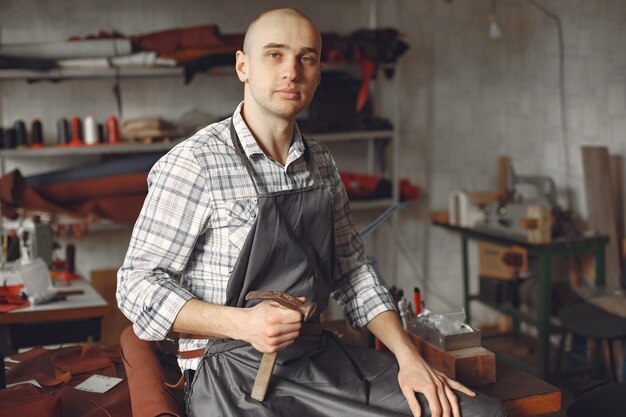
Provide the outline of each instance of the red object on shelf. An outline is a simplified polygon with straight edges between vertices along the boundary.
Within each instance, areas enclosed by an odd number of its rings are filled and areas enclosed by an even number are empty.
[[[112,115],[107,118],[107,142],[110,144],[116,144],[120,143],[120,132],[117,118]]]
[[[414,290],[413,299],[414,299],[415,311],[416,315],[418,315],[421,313],[422,303],[421,296],[421,292],[419,288],[415,286]]]
[[[71,122],[71,141],[66,145],[71,146],[83,146],[82,135],[82,126],[80,118],[77,116],[73,116]]]
[[[10,285],[5,285],[0,286],[0,313],[9,311],[20,308],[29,306],[30,305],[29,301],[24,299],[20,295],[20,291],[22,287],[23,289],[24,284]]]
[[[401,178],[399,186],[400,186],[400,194],[403,201],[409,201],[414,200],[418,198],[421,192],[421,190],[419,186],[412,184],[408,178]]]

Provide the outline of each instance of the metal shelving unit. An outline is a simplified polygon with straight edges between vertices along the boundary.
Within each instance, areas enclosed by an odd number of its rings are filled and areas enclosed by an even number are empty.
[[[399,122],[399,112],[395,110],[394,128],[386,130],[339,132],[310,135],[316,139],[327,144],[344,143],[364,144],[367,154],[364,169],[371,174],[376,173],[376,163],[386,156],[377,154],[375,144],[381,141],[389,141],[391,148],[388,164],[390,168],[388,176],[392,184],[392,195],[388,198],[373,200],[361,200],[351,201],[350,205],[353,211],[372,212],[381,211],[400,201],[398,166],[399,154],[398,126]],[[183,78],[184,74],[184,67],[155,67],[127,66],[125,67],[78,68],[58,68],[47,71],[17,70],[6,69],[0,70],[0,82],[10,82],[25,81],[29,83],[52,81],[119,79]],[[148,145],[136,144],[102,145],[74,147],[52,146],[41,149],[0,150],[0,174],[5,173],[5,160],[32,160],[40,158],[69,158],[76,156],[123,154],[133,154],[166,151],[180,141],[171,143],[155,144]],[[368,0],[363,3],[368,6],[368,25],[371,29],[378,27],[378,0]],[[234,76],[234,66],[217,66],[205,72],[194,74],[198,76]],[[358,74],[358,64],[344,64],[324,63],[323,72],[342,70],[352,74]],[[390,244],[385,256],[391,260],[390,282],[395,282],[395,244]],[[398,227],[397,215],[389,219],[393,235]],[[379,87],[377,83],[373,83],[378,91]],[[374,98],[379,95],[373,90]],[[3,222],[0,218],[0,229]],[[102,229],[108,230],[109,226]]]
[[[17,160],[28,160],[46,158],[68,158],[75,156],[126,154],[134,154],[156,152],[166,152],[184,139],[179,139],[169,143],[141,144],[124,143],[112,145],[108,144],[76,146],[52,146],[36,149],[6,149],[0,151],[0,173],[5,174],[5,163],[6,159]],[[394,140],[394,130],[373,130],[371,131],[360,131],[317,134],[311,135],[323,143],[367,142],[368,151],[367,164],[370,171],[375,164],[374,140]],[[397,197],[393,194],[391,198],[380,199],[368,201],[351,201],[351,209],[356,210],[386,209],[397,201]]]
[[[184,67],[144,66],[112,66],[108,67],[73,67],[57,68],[43,71],[22,69],[0,69],[0,80],[51,81],[75,80],[108,79],[118,78],[127,79],[156,78],[182,78],[184,74]],[[215,66],[203,72],[199,72],[193,75],[218,76],[234,76],[235,71],[233,66]],[[326,63],[323,68],[323,72],[340,70],[350,72],[358,70],[357,64],[342,64]]]

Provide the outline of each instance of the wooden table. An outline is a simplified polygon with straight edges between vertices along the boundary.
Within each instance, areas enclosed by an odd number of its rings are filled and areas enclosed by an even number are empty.
[[[56,344],[85,341],[89,339],[99,340],[101,319],[110,313],[110,309],[107,303],[87,281],[79,279],[71,282],[70,286],[57,289],[62,290],[82,290],[83,294],[69,296],[63,301],[58,301],[23,308],[0,314],[0,349],[5,353],[9,353],[21,347],[49,344]]]
[[[525,417],[538,416],[559,411],[561,407],[561,393],[559,389],[540,379],[517,369],[499,360],[496,366],[496,383],[472,388],[478,391],[485,394],[501,400],[508,408],[510,417]]]
[[[569,256],[586,253],[593,254],[595,258],[595,283],[597,287],[603,286],[605,269],[604,264],[604,247],[609,239],[605,236],[597,235],[569,239],[561,238],[545,243],[532,243],[523,238],[486,228],[471,228],[455,226],[443,223],[433,222],[434,225],[459,234],[461,238],[464,305],[468,323],[471,323],[470,301],[477,301],[511,317],[513,321],[513,328],[516,338],[519,334],[520,322],[524,322],[537,328],[538,338],[539,366],[535,368],[502,352],[497,352],[498,356],[519,368],[524,369],[541,378],[548,378],[550,374],[550,363],[549,356],[550,345],[549,338],[551,333],[559,330],[550,325],[550,317],[552,293],[552,278],[551,273],[552,258],[558,256]],[[509,304],[496,305],[480,298],[480,294],[470,294],[469,283],[469,257],[468,244],[470,240],[487,242],[509,247],[513,245],[525,248],[530,256],[537,257],[539,268],[538,274],[539,290],[539,300],[537,317],[526,314]],[[490,348],[487,340],[483,340],[485,347]]]

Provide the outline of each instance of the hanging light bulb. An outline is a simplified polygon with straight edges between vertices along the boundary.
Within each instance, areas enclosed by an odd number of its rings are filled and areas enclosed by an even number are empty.
[[[488,33],[490,38],[496,40],[502,38],[502,32],[500,27],[496,20],[496,0],[492,0],[492,5],[489,24]]]
[[[489,28],[489,37],[492,39],[496,40],[501,38],[502,34],[500,27],[495,19],[496,18],[492,16],[490,19]]]

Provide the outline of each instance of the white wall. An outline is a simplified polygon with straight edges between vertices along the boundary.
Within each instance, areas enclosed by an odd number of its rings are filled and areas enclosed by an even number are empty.
[[[401,226],[396,238],[383,231],[376,247],[399,244],[397,283],[407,291],[417,284],[425,290],[425,299],[434,310],[444,311],[461,307],[460,244],[458,237],[428,226],[427,210],[445,208],[448,192],[457,189],[482,190],[496,187],[496,160],[499,154],[509,154],[520,174],[552,175],[561,191],[568,183],[574,194],[574,209],[585,215],[580,148],[582,144],[606,144],[615,154],[626,154],[626,51],[622,44],[626,34],[626,3],[622,0],[537,0],[562,18],[565,38],[565,86],[569,140],[570,177],[565,167],[560,120],[557,40],[554,22],[524,0],[498,0],[496,13],[504,35],[496,42],[486,36],[491,0],[457,0],[450,5],[442,0],[379,0],[379,25],[400,28],[412,48],[401,60],[395,81],[380,81],[382,94],[381,112],[393,120],[399,110],[401,141],[400,172],[426,189],[418,204],[400,216]],[[102,2],[69,0],[54,2],[0,0],[0,42],[57,40],[111,28],[130,34],[172,27],[217,22],[224,33],[242,31],[249,20],[264,8],[292,4],[311,16],[323,31],[349,32],[368,24],[369,1],[181,1],[115,1],[103,7]],[[102,119],[115,110],[109,81],[75,81],[52,85],[30,85],[1,81],[0,111],[2,124],[12,123],[15,118],[43,117],[49,127],[61,115],[93,113]],[[227,114],[238,100],[242,91],[236,80],[231,83],[222,78],[199,77],[188,87],[177,79],[123,81],[125,109],[128,115],[163,114],[174,118],[194,107],[214,115]],[[124,252],[117,249],[127,243],[128,232],[88,236],[78,264],[86,272],[94,266],[119,265]]]
[[[565,42],[565,89],[570,171],[569,177],[563,152],[559,97],[557,33],[555,23],[525,0],[497,0],[497,18],[504,35],[498,42],[488,38],[487,31],[491,0],[476,1],[457,1],[449,5],[442,1],[404,2],[399,25],[407,34],[412,49],[401,65],[402,84],[408,93],[402,95],[402,169],[427,187],[427,197],[421,201],[419,211],[401,228],[408,247],[421,249],[415,251],[416,260],[424,267],[425,276],[434,293],[430,299],[437,308],[446,309],[446,301],[459,306],[461,302],[459,238],[447,232],[426,226],[427,209],[445,209],[449,190],[455,189],[480,190],[496,188],[496,158],[503,153],[512,157],[517,173],[547,175],[554,178],[563,198],[563,189],[569,184],[574,196],[573,207],[584,218],[586,213],[580,146],[584,144],[608,145],[612,153],[624,156],[626,152],[626,49],[622,46],[626,35],[626,2],[619,0],[537,0],[540,4],[556,13],[562,20]],[[412,280],[411,264],[400,259],[400,269],[405,273],[398,278],[404,287],[410,287]]]

